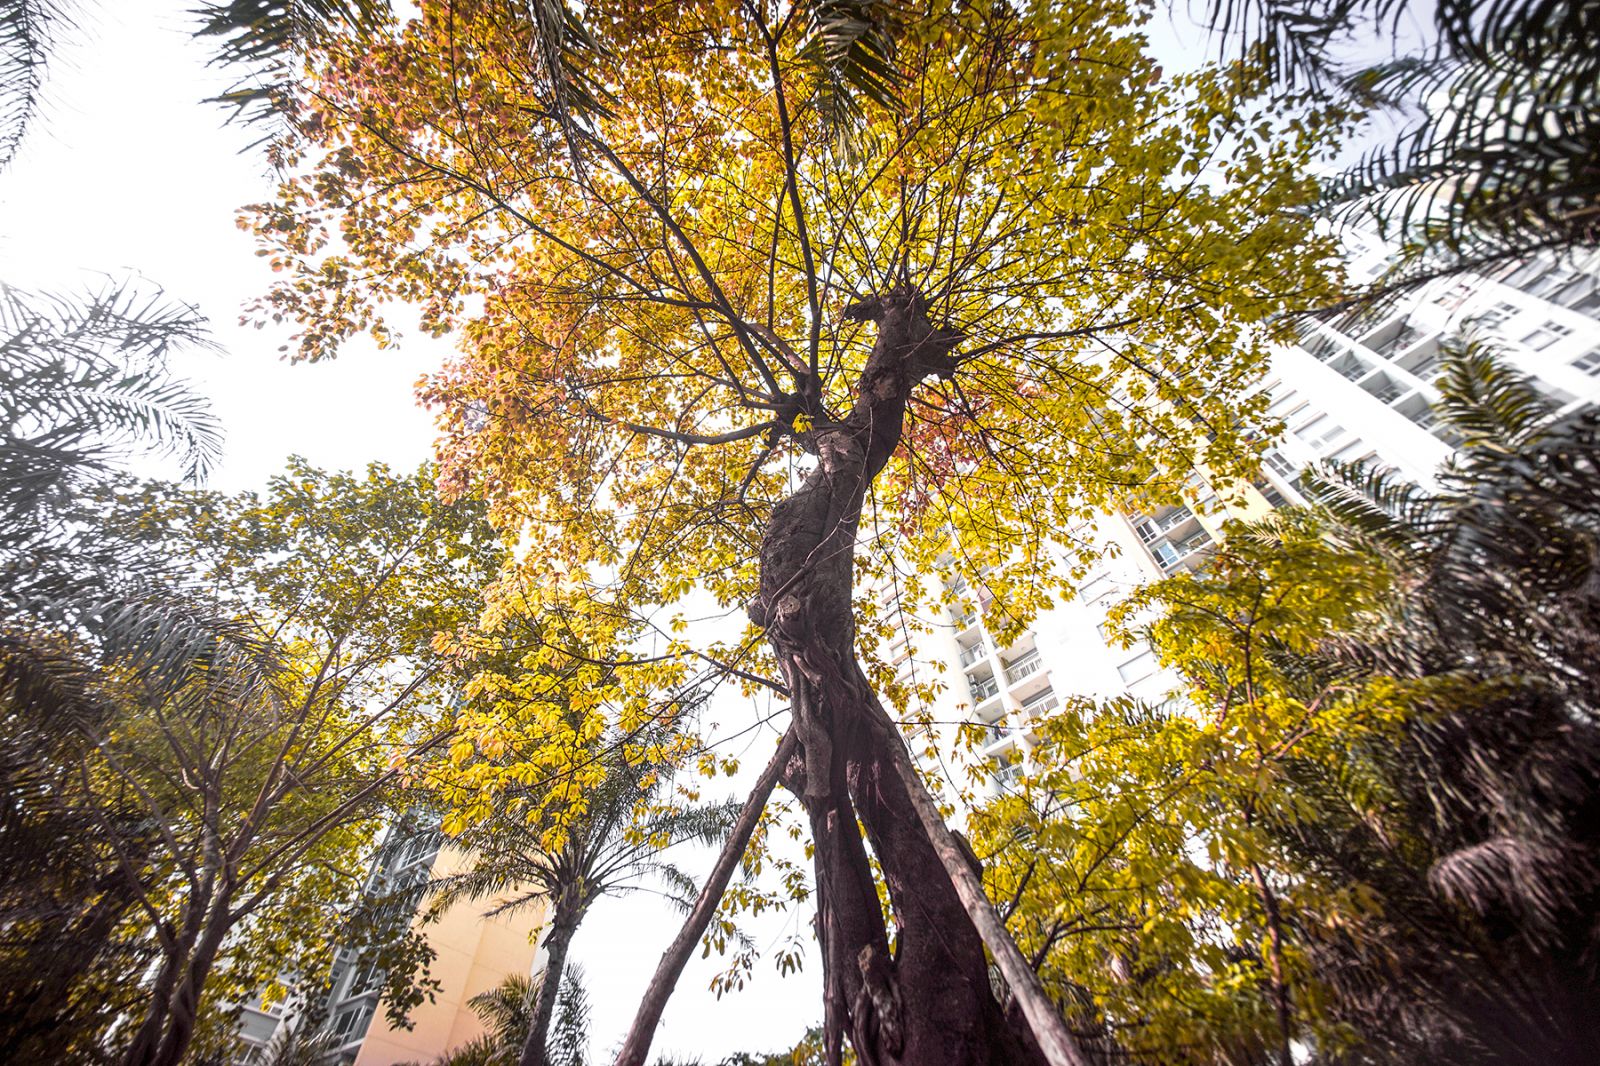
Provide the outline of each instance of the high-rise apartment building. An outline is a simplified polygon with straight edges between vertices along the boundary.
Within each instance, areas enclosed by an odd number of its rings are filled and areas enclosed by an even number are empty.
[[[1433,413],[1442,342],[1467,332],[1489,342],[1564,412],[1600,402],[1600,252],[1573,263],[1545,255],[1487,276],[1464,275],[1435,282],[1385,306],[1306,328],[1298,345],[1277,352],[1262,387],[1271,395],[1270,415],[1283,421],[1286,431],[1265,457],[1263,475],[1242,506],[1224,513],[1203,482],[1194,480],[1186,496],[1146,511],[1110,513],[1072,533],[1118,549],[1081,581],[1074,599],[1044,613],[1018,640],[1001,647],[981,621],[988,594],[980,574],[960,575],[948,583],[957,600],[911,659],[904,643],[889,647],[901,677],[945,683],[935,705],[924,709],[934,722],[978,722],[985,734],[978,756],[999,786],[1025,766],[1030,743],[1028,722],[1072,695],[1162,700],[1174,683],[1143,644],[1126,649],[1107,637],[1106,611],[1134,588],[1200,562],[1217,540],[1224,517],[1252,517],[1269,507],[1304,501],[1295,484],[1303,469],[1320,460],[1364,461],[1393,468],[1411,480],[1429,484],[1453,447]],[[1391,261],[1382,241],[1359,233],[1347,235],[1350,268],[1355,278],[1376,278]]]
[[[335,1035],[329,1066],[393,1066],[398,1063],[427,1062],[481,1034],[484,1025],[469,1005],[471,997],[494,988],[511,975],[533,973],[537,962],[536,939],[545,918],[541,909],[485,917],[493,903],[467,901],[454,904],[420,929],[435,953],[428,975],[439,987],[433,998],[411,1009],[408,1029],[388,1022],[380,998],[383,974],[357,952],[343,947],[335,952],[326,999],[318,1013],[322,1029]],[[391,827],[378,846],[364,892],[410,914],[412,923],[421,923],[421,907],[428,882],[461,869],[468,856],[447,844],[437,830]],[[282,1026],[306,1024],[313,1015],[290,1003],[267,1007],[258,1000],[241,1009],[239,1035],[245,1050],[267,1046]]]

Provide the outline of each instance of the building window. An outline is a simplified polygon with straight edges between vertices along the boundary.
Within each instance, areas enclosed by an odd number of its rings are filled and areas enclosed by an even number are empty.
[[[1544,351],[1572,334],[1572,328],[1553,321],[1547,321],[1520,339],[1522,344],[1536,351]]]
[[[1475,285],[1459,281],[1439,296],[1434,298],[1431,302],[1448,310],[1459,308],[1475,292]]]
[[[1491,330],[1498,330],[1508,321],[1519,313],[1520,308],[1511,303],[1501,302],[1475,318],[1476,324],[1481,328]]]
[[[1273,472],[1288,481],[1292,481],[1297,473],[1295,465],[1278,451],[1274,450],[1267,453],[1264,458],[1265,465]]]
[[[1104,573],[1095,577],[1080,587],[1079,596],[1085,603],[1091,603],[1106,595],[1110,594],[1113,590],[1110,574]]]
[[[1155,658],[1152,651],[1147,648],[1131,659],[1119,665],[1118,672],[1124,684],[1132,684],[1154,673],[1156,667]]]
[[[1587,375],[1594,377],[1600,377],[1600,347],[1596,347],[1572,361],[1571,365]]]

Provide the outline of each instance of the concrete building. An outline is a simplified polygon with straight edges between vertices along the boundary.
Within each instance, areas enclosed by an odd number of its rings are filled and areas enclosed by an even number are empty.
[[[441,834],[431,829],[404,831],[390,829],[378,846],[366,887],[369,897],[388,897],[412,914],[413,927],[421,931],[436,954],[429,975],[441,985],[434,998],[411,1009],[409,1029],[393,1026],[385,1017],[380,997],[383,974],[353,950],[338,948],[330,973],[328,997],[322,1006],[323,1030],[333,1033],[337,1044],[328,1066],[394,1066],[399,1063],[427,1062],[483,1033],[483,1025],[468,1003],[473,996],[496,987],[512,974],[532,974],[540,960],[537,945],[545,916],[543,909],[485,917],[491,902],[458,902],[436,919],[422,926],[421,906],[427,882],[465,867],[467,855],[445,844]],[[293,1003],[264,1006],[259,999],[240,1010],[240,1039],[246,1049],[264,1047],[282,1027],[304,1024],[309,1015]]]
[[[989,600],[980,574],[959,575],[946,584],[956,604],[935,621],[935,633],[918,640],[915,660],[903,639],[886,649],[902,679],[943,680],[943,693],[925,712],[934,723],[971,722],[982,725],[985,740],[975,755],[998,788],[1023,770],[1030,750],[1029,720],[1054,709],[1069,695],[1163,700],[1175,684],[1144,644],[1125,649],[1107,636],[1106,610],[1134,588],[1200,562],[1209,552],[1226,517],[1250,517],[1274,506],[1304,502],[1296,483],[1304,468],[1319,460],[1365,461],[1393,468],[1418,483],[1429,484],[1453,448],[1433,411],[1442,342],[1466,331],[1490,342],[1564,412],[1600,402],[1600,252],[1572,264],[1545,255],[1490,276],[1459,276],[1431,284],[1388,306],[1306,328],[1298,345],[1278,351],[1261,386],[1271,395],[1270,412],[1286,429],[1265,457],[1263,475],[1241,505],[1224,510],[1202,480],[1192,480],[1185,496],[1152,509],[1108,514],[1071,532],[1071,539],[1113,544],[1117,552],[1080,582],[1075,598],[1045,613],[1018,640],[1001,647],[983,624],[981,609]],[[1377,277],[1389,263],[1389,252],[1378,239],[1358,233],[1346,236],[1351,271],[1358,280]]]

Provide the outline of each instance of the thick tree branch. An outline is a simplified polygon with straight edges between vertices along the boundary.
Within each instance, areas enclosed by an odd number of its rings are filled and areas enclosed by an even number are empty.
[[[792,728],[786,734],[749,796],[712,871],[708,877],[683,927],[661,958],[616,1060],[616,1066],[643,1066],[657,1025],[667,1002],[693,949],[704,933],[748,844],[773,789],[799,743]]]

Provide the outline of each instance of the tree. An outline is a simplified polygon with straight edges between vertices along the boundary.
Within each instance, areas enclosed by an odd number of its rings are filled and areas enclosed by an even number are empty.
[[[859,94],[846,137],[822,105],[801,8],[769,3],[586,4],[587,72],[619,105],[575,120],[549,93],[521,10],[492,2],[431,6],[384,38],[312,48],[298,138],[282,149],[291,173],[280,198],[253,216],[275,266],[288,272],[261,312],[302,322],[299,355],[322,359],[357,329],[388,335],[379,305],[393,297],[420,305],[426,330],[463,329],[463,356],[426,390],[446,418],[446,483],[487,492],[495,518],[519,537],[529,562],[495,593],[504,610],[557,615],[602,648],[630,624],[671,628],[674,608],[693,587],[748,610],[754,627],[738,646],[701,652],[787,693],[802,757],[788,776],[812,825],[830,1059],[846,1032],[864,1061],[936,1063],[1026,1059],[1036,1037],[1056,1063],[1074,1059],[1069,1040],[986,900],[857,661],[856,569],[886,574],[893,558],[930,566],[955,537],[970,556],[998,565],[990,583],[1020,622],[1076,568],[1051,557],[1048,537],[1132,482],[1182,482],[1202,460],[1222,482],[1250,466],[1244,428],[1261,410],[1240,394],[1261,368],[1281,313],[1332,297],[1331,251],[1297,210],[1312,192],[1302,169],[1336,129],[1337,117],[1307,112],[1279,124],[1254,70],[1227,66],[1164,81],[1136,30],[1145,14],[1116,4],[1027,8],[933,4],[897,18],[891,92]],[[627,687],[662,692],[683,680],[689,648],[665,635],[656,654],[628,655]],[[991,990],[987,946],[1034,1030],[1006,1020]],[[893,952],[860,824],[884,873],[897,931]],[[1231,160],[1214,181],[1200,173],[1220,151]]]
[[[428,1066],[510,1066],[518,1060],[534,1022],[534,1005],[541,985],[528,977],[513,974],[496,987],[471,997],[469,1005],[489,1029],[483,1035],[438,1057]],[[555,1066],[583,1066],[588,1038],[589,1004],[581,967],[574,963],[564,970],[551,1036],[548,1060]]]
[[[148,948],[126,930],[137,891],[100,828],[76,770],[84,757],[83,728],[105,728],[119,715],[121,693],[104,668],[114,661],[125,683],[156,689],[170,682],[172,665],[201,645],[244,653],[237,628],[189,595],[174,579],[173,561],[98,527],[98,512],[86,501],[115,478],[119,466],[133,455],[175,459],[191,476],[203,473],[217,457],[220,433],[204,402],[166,372],[166,357],[173,348],[204,343],[201,321],[192,309],[122,281],[76,295],[35,294],[0,286],[0,340],[6,386],[0,399],[0,733],[0,923],[6,930],[0,963],[0,1035],[19,1057],[97,1056],[104,1031],[138,998],[127,978],[149,964]],[[100,810],[138,868],[152,843],[136,806],[110,802]]]
[[[1349,923],[1361,910],[1361,893],[1334,879],[1310,878],[1276,829],[1306,809],[1305,766],[1340,767],[1350,748],[1392,739],[1396,714],[1393,689],[1362,689],[1339,670],[1316,668],[1310,657],[1329,639],[1372,624],[1386,605],[1389,582],[1382,566],[1365,555],[1324,543],[1318,525],[1296,516],[1281,520],[1269,544],[1234,528],[1205,572],[1178,575],[1135,593],[1116,610],[1125,626],[1160,608],[1149,628],[1152,646],[1185,680],[1180,699],[1158,708],[1126,699],[1103,704],[1078,699],[1036,725],[1035,769],[1014,789],[974,813],[969,824],[993,895],[1005,901],[1019,941],[1099,1062],[1292,1064],[1294,1045],[1337,1046],[1342,1032],[1324,1013],[1301,932],[1307,922]]]
[[[500,792],[490,815],[462,829],[454,840],[472,856],[466,870],[434,882],[437,908],[465,900],[492,900],[494,914],[534,906],[548,908],[543,944],[547,959],[516,1059],[518,1066],[550,1066],[568,1057],[553,1053],[551,1027],[559,994],[566,995],[563,975],[571,942],[591,906],[604,896],[640,890],[644,881],[660,881],[673,896],[687,897],[696,890],[693,879],[663,856],[664,849],[691,840],[719,842],[737,813],[736,803],[678,807],[664,801],[667,767],[629,757],[629,746],[616,736],[602,736],[574,751],[572,761],[598,763],[602,777],[582,790],[572,788],[570,775],[557,773],[542,784],[558,796],[530,803],[529,788],[511,787]],[[639,739],[645,744],[666,749],[675,739],[659,732]],[[446,782],[442,790],[446,796],[461,791]],[[506,758],[515,761],[515,748]]]
[[[1148,631],[1157,653],[1183,677],[1185,701],[1162,708],[1076,708],[1040,724],[1042,770],[972,820],[995,894],[1010,899],[1014,929],[1104,1061],[1217,1062],[1289,1061],[1294,1043],[1319,1062],[1582,1062],[1595,1055],[1594,980],[1583,959],[1599,904],[1586,873],[1599,852],[1589,816],[1600,793],[1600,742],[1593,705],[1594,414],[1554,421],[1551,405],[1483,352],[1470,348],[1448,359],[1440,414],[1463,443],[1434,493],[1355,467],[1313,486],[1326,509],[1282,512],[1252,526],[1234,526],[1209,569],[1149,586],[1122,607],[1124,622],[1160,610]]]
[[[180,1062],[206,1002],[240,998],[284,972],[308,972],[323,938],[306,935],[361,886],[361,871],[349,862],[360,854],[405,759],[443,744],[449,735],[450,661],[433,649],[434,634],[470,623],[482,584],[499,564],[499,542],[471,507],[438,505],[427,473],[399,478],[376,466],[365,480],[323,473],[298,463],[275,481],[267,499],[146,488],[102,514],[114,536],[188,552],[211,600],[271,651],[248,670],[225,658],[194,653],[163,686],[120,684],[113,658],[104,668],[118,705],[106,721],[75,723],[87,749],[75,767],[88,811],[130,886],[155,957],[139,1019],[121,1058],[130,1065]],[[112,815],[128,807],[136,811],[145,851],[133,854]]]

